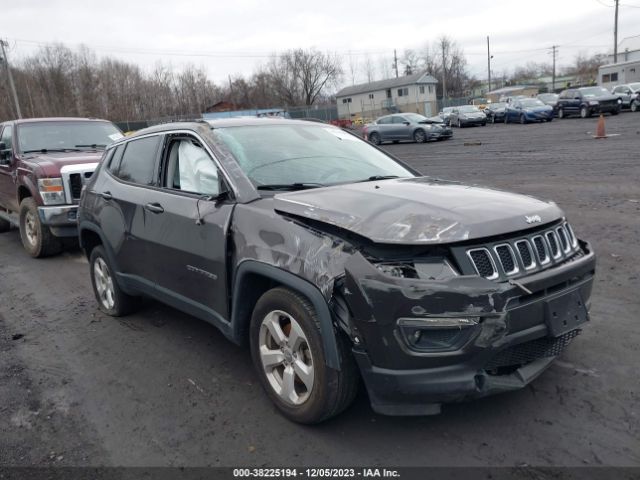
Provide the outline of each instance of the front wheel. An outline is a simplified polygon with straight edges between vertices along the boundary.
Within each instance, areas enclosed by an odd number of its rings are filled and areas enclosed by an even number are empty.
[[[639,108],[639,104],[637,100],[634,100],[630,105],[630,110],[633,112],[637,112],[640,107]]]
[[[424,143],[427,141],[427,137],[423,129],[419,129],[414,132],[413,137],[415,142],[418,143]]]
[[[527,123],[525,116],[521,114],[519,118],[519,123],[523,125]]]
[[[39,216],[36,201],[31,197],[27,197],[20,203],[19,218],[19,226],[21,239],[23,246],[29,255],[35,258],[39,258],[57,254],[62,250],[62,243],[59,238],[54,236],[48,226],[42,224]]]
[[[564,111],[561,107],[559,110],[558,108],[557,115],[559,119],[561,119],[565,118],[564,113]]]
[[[252,359],[262,385],[268,395],[278,409],[290,420],[306,424],[317,423],[336,415],[349,406],[356,394],[358,381],[356,366],[343,337],[336,334],[341,365],[340,371],[327,367],[318,317],[312,304],[304,297],[288,289],[279,287],[266,292],[257,302],[251,319],[250,338]]]
[[[460,119],[458,119],[457,122],[457,126],[458,128],[462,128],[462,123]]]
[[[490,118],[490,123],[494,124],[496,123],[495,118],[496,117],[492,115]]]

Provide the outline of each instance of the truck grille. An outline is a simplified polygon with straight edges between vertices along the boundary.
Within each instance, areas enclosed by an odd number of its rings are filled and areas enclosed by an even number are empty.
[[[581,333],[581,329],[576,329],[568,332],[558,337],[544,337],[510,347],[499,352],[486,364],[485,369],[493,369],[501,367],[525,365],[535,360],[545,357],[553,357],[561,354],[564,349],[568,346],[575,337]]]
[[[78,203],[84,186],[90,179],[98,164],[90,164],[68,165],[61,167],[61,176],[63,180],[67,203],[72,204]]]
[[[514,276],[522,270],[530,270],[567,260],[578,252],[578,242],[570,227],[566,222],[545,230],[536,232],[525,237],[516,238],[496,244],[492,248],[482,247],[469,248],[466,252],[477,274],[491,280],[507,276]]]

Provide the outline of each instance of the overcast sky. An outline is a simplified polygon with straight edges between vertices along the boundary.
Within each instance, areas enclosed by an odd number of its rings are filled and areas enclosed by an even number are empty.
[[[492,71],[497,76],[529,61],[550,62],[549,47],[559,45],[559,65],[567,64],[579,53],[612,52],[614,15],[613,0],[494,0],[382,1],[226,0],[95,1],[91,0],[0,0],[0,36],[9,39],[11,58],[16,59],[32,52],[45,42],[62,42],[73,48],[84,43],[100,55],[109,55],[138,64],[150,71],[159,60],[178,69],[189,63],[204,67],[215,82],[226,81],[228,75],[249,74],[272,53],[296,47],[313,47],[338,53],[345,57],[345,72],[349,71],[349,61],[360,66],[369,55],[377,69],[376,78],[381,78],[396,48],[399,56],[406,49],[419,49],[444,34],[449,35],[465,50],[472,75],[486,79],[486,36],[490,35],[493,58]],[[619,39],[640,34],[640,0],[621,0],[619,19]],[[364,70],[359,68],[355,81],[365,81]],[[351,74],[346,74],[343,83],[351,84]]]

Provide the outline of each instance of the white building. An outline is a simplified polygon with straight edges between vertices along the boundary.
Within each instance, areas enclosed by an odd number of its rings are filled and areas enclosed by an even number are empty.
[[[640,61],[640,35],[635,35],[637,36],[626,37],[618,44],[617,57],[617,61],[621,63],[633,61]],[[608,64],[613,64],[614,60],[613,53],[610,53],[604,61]]]
[[[436,86],[438,82],[435,78],[424,72],[420,73],[379,81],[345,87],[336,94],[338,113],[339,117],[347,119],[364,118],[374,119],[379,116],[390,113],[405,112],[414,112],[428,116],[437,115]]]
[[[621,84],[640,82],[640,57],[639,59],[625,62],[622,62],[600,66],[598,72],[598,84],[608,89],[610,89]]]

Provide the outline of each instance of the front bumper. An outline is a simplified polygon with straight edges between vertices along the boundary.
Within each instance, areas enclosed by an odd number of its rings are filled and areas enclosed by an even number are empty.
[[[465,118],[460,118],[460,121],[461,125],[467,126],[472,125],[483,125],[487,123],[487,119],[486,117],[484,118],[478,118],[468,119],[470,118],[463,119]]]
[[[453,134],[452,130],[450,128],[446,128],[439,131],[437,131],[429,132],[428,137],[429,140],[437,140],[451,138]]]
[[[545,121],[553,118],[553,111],[551,111],[547,113],[527,113],[525,114],[525,118],[529,121]]]
[[[400,415],[421,415],[439,413],[440,405],[522,388],[542,373],[579,332],[588,317],[587,313],[595,269],[595,257],[588,244],[582,242],[583,254],[574,260],[519,279],[519,286],[504,282],[493,282],[477,277],[458,277],[437,287],[433,282],[399,280],[385,281],[356,258],[348,260],[346,281],[347,300],[354,315],[354,328],[360,340],[353,349],[368,391],[373,409],[381,414]],[[416,311],[425,315],[459,317],[478,316],[481,320],[454,350],[419,352],[407,347],[396,321],[397,317],[416,317]],[[567,315],[567,323],[560,327],[550,318],[559,303],[572,315]],[[573,313],[582,308],[584,312],[573,320]],[[521,286],[532,292],[525,295]]]
[[[41,223],[49,227],[54,235],[60,237],[70,237],[77,236],[77,219],[78,205],[61,205],[59,206],[44,206],[38,207],[38,212]]]
[[[620,110],[620,104],[616,103],[609,103],[607,104],[599,104],[594,106],[590,106],[590,110],[595,113],[609,113],[616,112]]]

